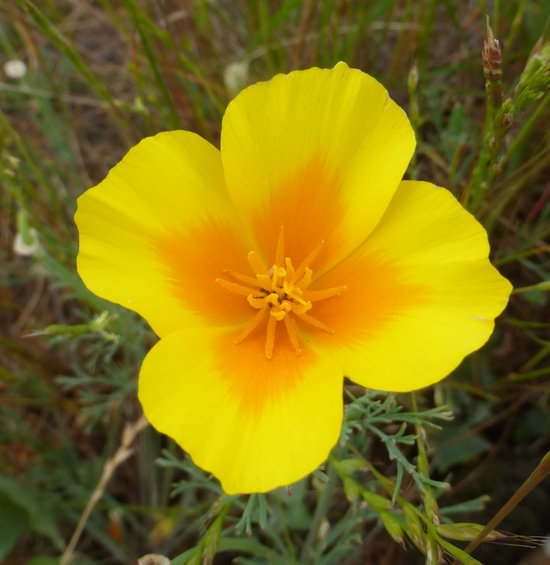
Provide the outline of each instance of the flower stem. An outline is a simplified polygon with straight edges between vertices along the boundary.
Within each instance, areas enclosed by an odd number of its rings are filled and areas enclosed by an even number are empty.
[[[550,474],[550,452],[548,452],[541,460],[535,469],[515,493],[504,505],[490,521],[474,540],[464,549],[465,553],[469,554],[477,548],[485,539],[489,533],[493,531],[504,518],[544,479]],[[452,565],[458,565],[459,561],[455,561]]]
[[[425,441],[425,432],[420,422],[415,423],[416,440],[418,452],[418,471],[424,478],[429,479],[429,466]],[[426,516],[429,522],[436,526],[440,525],[440,517],[438,505],[430,485],[424,481],[424,507]],[[442,562],[442,558],[440,548],[430,529],[428,529],[425,536],[426,542],[426,565],[435,565]],[[412,406],[414,412],[418,413],[418,408],[416,395],[413,391],[411,394]]]

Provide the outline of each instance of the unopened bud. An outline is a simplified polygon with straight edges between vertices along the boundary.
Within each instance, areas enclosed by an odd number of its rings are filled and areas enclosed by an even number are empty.
[[[500,120],[500,128],[503,133],[506,133],[511,127],[513,123],[513,115],[510,113],[505,113],[501,115]]]
[[[417,65],[415,60],[415,62],[411,68],[408,75],[408,81],[407,83],[409,92],[415,92],[417,87],[419,78],[418,69]]]
[[[499,78],[502,74],[502,51],[498,40],[494,36],[492,30],[488,24],[487,27],[487,37],[484,41],[484,45],[482,51],[482,57],[484,69],[484,73],[487,80],[491,78]]]
[[[487,36],[482,51],[482,57],[486,89],[490,104],[495,107],[500,107],[502,100],[502,86],[501,82],[502,70],[502,51],[498,40],[494,36],[489,24],[487,22]]]

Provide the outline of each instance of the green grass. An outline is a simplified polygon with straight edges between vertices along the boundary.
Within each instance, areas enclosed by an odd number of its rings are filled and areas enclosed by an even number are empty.
[[[445,553],[462,563],[517,563],[519,550],[505,546],[485,546],[469,559],[461,542],[443,538],[436,521],[486,523],[519,488],[547,451],[550,428],[550,331],[548,293],[550,262],[550,49],[549,2],[425,0],[322,0],[157,2],[153,0],[64,0],[7,0],[0,5],[0,62],[22,59],[29,69],[23,78],[0,77],[0,561],[11,564],[75,563],[130,563],[146,553],[165,553],[175,564],[211,562],[216,549],[223,555],[217,563],[335,563],[412,564],[441,562]],[[408,176],[433,181],[450,189],[488,229],[494,262],[518,289],[486,347],[466,360],[449,379],[422,394],[381,397],[352,387],[344,433],[348,443],[335,449],[325,469],[296,484],[290,497],[282,488],[265,496],[223,497],[218,484],[196,468],[175,445],[149,428],[137,431],[129,459],[112,459],[120,451],[122,430],[140,419],[135,380],[142,360],[156,337],[139,317],[90,294],[76,274],[77,233],[72,219],[77,196],[94,184],[142,137],[167,129],[191,129],[218,145],[222,114],[228,101],[244,86],[293,69],[333,65],[341,59],[377,77],[408,112],[419,142]],[[493,77],[486,93],[481,54],[488,17],[503,50],[502,80]],[[538,543],[550,525],[533,498],[524,502],[539,521],[514,519],[521,506],[509,515],[509,528],[532,538],[510,538],[512,544]],[[30,257],[13,252],[15,237],[39,246]],[[550,497],[541,484],[538,488],[540,502]],[[485,494],[493,497],[493,505],[484,509]],[[441,417],[452,410],[453,422]],[[504,102],[494,99],[501,88]]]

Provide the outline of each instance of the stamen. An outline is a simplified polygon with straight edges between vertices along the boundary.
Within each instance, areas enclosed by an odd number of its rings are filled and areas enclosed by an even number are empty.
[[[308,268],[318,255],[325,244],[325,240],[322,240],[317,247],[314,248],[306,257],[302,262],[296,271],[295,275],[296,279],[301,279],[305,273],[307,268]]]
[[[279,296],[277,293],[273,292],[266,296],[265,299],[266,302],[272,304],[273,306],[277,306],[278,304]]]
[[[292,263],[291,259],[289,257],[285,257],[285,262],[287,274],[290,280],[295,280],[295,270]]]
[[[280,306],[281,309],[287,312],[291,312],[293,309],[294,305],[288,300],[283,300]]]
[[[276,330],[277,322],[276,318],[270,315],[269,317],[268,315],[267,330],[265,346],[265,355],[268,360],[272,358],[275,340],[275,334]]]
[[[284,280],[283,283],[283,288],[282,286],[283,292],[287,295],[289,295],[295,291],[294,283],[290,283],[286,280]]]
[[[347,290],[347,285],[342,286],[319,290],[309,290],[304,293],[304,298],[312,302],[324,300],[330,298],[334,296],[340,296],[343,292]]]
[[[278,239],[276,249],[275,257],[275,261],[276,265],[281,266],[284,264],[284,226],[281,224]]]
[[[224,269],[223,272],[238,281],[246,283],[251,286],[259,288],[263,288],[263,284],[259,280],[252,277],[228,269]]]
[[[320,290],[307,290],[312,281],[313,271],[310,266],[322,249],[324,242],[322,242],[308,254],[296,270],[293,265],[291,258],[285,256],[284,226],[281,225],[275,251],[275,262],[269,270],[258,254],[252,251],[248,254],[248,261],[255,276],[245,275],[232,270],[223,270],[225,274],[233,280],[215,279],[225,289],[245,297],[249,305],[257,311],[234,341],[239,344],[265,323],[266,337],[264,349],[266,358],[271,360],[274,349],[278,322],[284,322],[288,339],[296,355],[301,355],[303,351],[301,347],[296,324],[299,320],[314,328],[335,334],[333,329],[307,313],[312,309],[314,301],[320,301],[339,295],[347,289],[346,285]]]
[[[255,315],[249,323],[234,341],[235,344],[239,344],[247,337],[261,324],[264,319],[267,309],[267,305],[264,305]]]
[[[267,290],[267,289],[271,289],[271,279],[269,275],[267,274],[257,274],[256,277],[258,282],[261,286],[263,288]]]
[[[247,300],[250,305],[254,308],[256,309],[260,309],[267,305],[268,301],[266,301],[266,297],[262,296],[254,296],[251,294],[247,296]]]
[[[273,268],[272,281],[272,289],[274,290],[279,289],[277,288],[281,286],[279,283],[280,280],[285,278],[287,273],[285,269],[281,267],[277,267],[276,264]]]
[[[296,355],[302,355],[303,351],[300,346],[296,330],[295,323],[292,317],[286,316],[284,319],[285,328],[286,328],[289,339],[295,351]]]
[[[265,275],[269,276],[269,273],[263,262],[260,258],[253,250],[248,253],[248,260],[250,265],[252,269],[256,275]]]
[[[295,304],[293,308],[293,312],[297,315],[304,314],[312,308],[312,304],[311,302],[307,302],[303,304]]]
[[[306,306],[310,308],[312,306],[310,301],[307,301],[302,298],[298,295],[293,295],[292,297],[294,301],[303,306]]]
[[[240,295],[247,296],[252,293],[256,292],[256,289],[243,286],[239,284],[224,280],[224,279],[219,278],[214,281],[227,290]]]
[[[329,333],[335,333],[335,330],[324,324],[315,318],[307,314],[302,314],[295,311],[295,313],[298,318],[312,326],[325,331]]]
[[[311,283],[313,271],[309,268],[305,268],[305,273],[301,279],[296,282],[297,285],[304,290],[308,288]]]

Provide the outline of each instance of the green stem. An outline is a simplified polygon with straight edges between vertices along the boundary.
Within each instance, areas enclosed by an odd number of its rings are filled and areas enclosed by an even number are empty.
[[[521,130],[510,145],[501,160],[499,164],[502,167],[515,152],[520,144],[523,142],[527,134],[535,124],[541,123],[540,122],[541,115],[545,112],[546,108],[550,102],[550,93],[547,93],[543,98],[540,104],[527,121]]]
[[[222,507],[217,515],[206,531],[199,543],[194,547],[173,559],[171,565],[182,565],[190,560],[199,559],[201,563],[211,563],[215,555],[218,551],[224,551],[221,548],[222,543],[221,532],[223,523],[233,504],[233,500],[231,499],[224,503],[221,503]]]
[[[421,424],[418,421],[415,425],[416,441],[418,452],[418,471],[424,478],[429,479],[429,465],[425,442],[424,443],[425,432]],[[436,526],[440,524],[439,508],[430,485],[424,482],[424,507],[428,521]],[[426,565],[436,564],[441,562],[441,553],[440,548],[429,528],[426,533]],[[411,394],[412,406],[414,412],[418,413],[418,408],[416,395],[413,391]]]
[[[531,491],[544,479],[550,474],[550,451],[542,459],[535,469],[531,474],[515,493],[504,505],[491,520],[474,540],[468,545],[464,551],[468,554],[474,551],[485,539],[489,533],[495,529],[498,525]],[[456,559],[453,565],[460,565]]]
[[[529,292],[534,291],[550,291],[550,281],[543,281],[536,284],[523,287],[516,288],[511,292],[514,294],[520,294]]]
[[[130,0],[125,4],[134,21],[137,31],[142,43],[145,54],[156,82],[161,92],[170,122],[172,128],[176,128],[181,127],[181,122],[178,115],[171,95],[169,91],[162,72],[159,68],[150,40],[151,36],[147,32],[144,27],[143,16],[134,0]],[[168,48],[173,48],[173,45],[169,45]]]
[[[264,560],[268,563],[275,565],[284,565],[283,559],[271,549],[253,539],[233,537],[221,537],[218,547],[218,552],[230,551],[232,552],[247,553]],[[172,565],[183,565],[189,561],[195,554],[197,548],[192,548],[177,556],[171,560]]]

